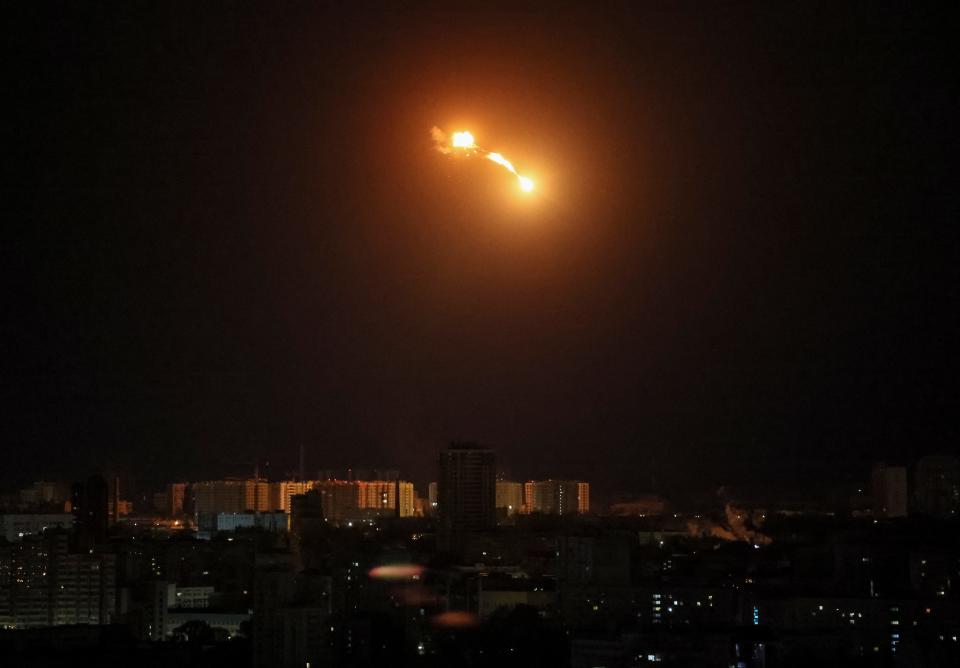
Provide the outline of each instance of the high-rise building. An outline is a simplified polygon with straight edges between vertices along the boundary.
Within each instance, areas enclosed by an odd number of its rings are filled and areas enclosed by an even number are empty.
[[[563,515],[589,512],[590,505],[589,494],[589,483],[578,481],[556,480],[530,481],[524,483],[524,512]]]
[[[400,481],[396,481],[395,488],[395,492],[397,499],[397,517],[411,517],[415,515],[416,496],[414,486],[412,482]]]
[[[109,513],[113,524],[119,523],[121,515],[121,503],[120,478],[117,474],[113,476],[110,498],[108,503],[109,505]]]
[[[436,514],[438,509],[438,482],[430,482],[428,485],[428,495],[427,502],[428,500],[427,513],[432,516]]]
[[[458,545],[462,536],[467,533],[490,530],[496,526],[496,455],[491,449],[472,444],[453,443],[439,456],[438,506],[440,522],[441,543],[449,550]]]
[[[65,502],[70,499],[70,490],[69,486],[59,482],[37,481],[27,488],[20,491],[19,495],[21,503],[30,506],[39,506],[58,507],[58,510],[62,510]]]
[[[159,491],[153,493],[152,498],[153,510],[162,513],[166,515],[169,509],[170,504],[169,501],[169,496],[167,491]]]
[[[409,517],[413,515],[414,493],[413,484],[409,482],[392,480],[379,480],[375,481],[357,481],[358,493],[358,508],[371,511],[378,515],[395,515],[401,517]],[[399,508],[397,501],[399,491]]]
[[[321,487],[317,486],[303,494],[291,497],[291,531],[300,539],[314,537],[324,529],[325,521],[323,504],[324,498]]]
[[[108,514],[114,524],[120,521],[120,518],[129,515],[133,513],[133,501],[121,499],[116,503],[111,499],[108,503]]]
[[[496,485],[496,507],[499,512],[507,516],[511,516],[520,512],[523,502],[523,484],[519,482],[497,480]]]
[[[71,513],[0,513],[0,536],[11,542],[18,541],[26,536],[42,534],[46,530],[55,528],[72,529],[75,519]]]
[[[194,509],[195,513],[206,512],[231,512],[264,511],[270,510],[269,485],[264,479],[232,479],[198,482],[191,485],[193,490],[194,498]]]
[[[245,510],[245,490],[244,481],[240,480],[198,481],[191,485],[194,497],[195,512],[241,512]]]
[[[334,480],[324,480],[315,483],[313,490],[320,495],[324,518],[331,522],[350,521],[359,517],[359,498],[358,483],[354,481]]]
[[[577,482],[577,512],[581,514],[590,513],[590,484],[586,482]]]
[[[908,513],[907,506],[907,475],[906,468],[901,466],[889,466],[883,463],[874,464],[871,480],[873,496],[875,504],[874,513],[880,516],[890,518],[906,517]]]
[[[203,535],[209,537],[223,531],[234,531],[238,529],[257,528],[272,532],[284,532],[289,530],[290,522],[290,515],[282,511],[259,511],[257,512],[233,513],[225,513],[203,512],[197,514],[197,523],[198,535]]]
[[[291,497],[304,494],[313,487],[313,481],[279,481],[269,483],[269,506],[270,510],[281,510],[288,513],[291,513]]]
[[[107,553],[101,553],[92,548],[77,552],[69,551],[68,536],[65,531],[49,531],[41,535],[28,536],[19,542],[0,545],[0,628],[31,628],[58,625],[94,624],[109,624],[115,612],[116,555]]]
[[[185,503],[187,483],[171,483],[167,485],[167,500],[169,505],[167,511],[171,517],[176,517],[184,514],[185,510]]]
[[[245,510],[262,511],[266,511],[270,510],[269,501],[269,485],[266,480],[260,479],[246,479],[244,483]]]
[[[93,475],[83,482],[74,483],[71,493],[71,505],[80,542],[89,547],[106,539],[109,523],[109,489],[106,481],[101,475]]]
[[[916,507],[919,512],[930,515],[949,517],[960,514],[960,458],[952,456],[925,456],[917,462],[914,474]]]

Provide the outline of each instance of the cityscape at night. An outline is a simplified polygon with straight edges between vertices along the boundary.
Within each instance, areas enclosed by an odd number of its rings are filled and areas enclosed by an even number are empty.
[[[6,11],[3,194],[7,235],[0,247],[4,302],[0,340],[0,668],[358,668],[366,666],[576,668],[953,668],[960,665],[960,253],[954,17],[947,7],[833,3],[577,1],[20,3]]]

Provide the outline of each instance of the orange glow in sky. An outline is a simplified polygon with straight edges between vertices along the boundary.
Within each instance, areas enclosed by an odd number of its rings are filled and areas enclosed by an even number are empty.
[[[439,151],[446,154],[455,149],[464,149],[469,155],[474,151],[480,151],[485,158],[503,167],[517,177],[520,189],[525,193],[531,193],[535,188],[535,182],[530,178],[519,174],[511,162],[498,152],[487,151],[478,146],[472,133],[468,131],[456,131],[450,137],[450,143],[446,146],[446,134],[441,129],[434,127],[431,132]]]

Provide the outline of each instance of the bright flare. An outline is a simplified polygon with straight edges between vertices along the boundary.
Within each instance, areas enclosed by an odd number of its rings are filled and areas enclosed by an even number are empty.
[[[486,158],[504,167],[518,178],[518,182],[520,187],[523,192],[532,192],[535,186],[534,182],[528,177],[520,175],[509,161],[500,154],[495,152],[491,152],[486,154]]]
[[[472,134],[468,131],[464,131],[460,132],[455,132],[452,136],[452,146],[455,148],[464,148],[468,149],[472,148],[476,148],[475,140]]]
[[[504,167],[517,176],[517,173],[515,169],[509,161],[504,158],[501,154],[493,152],[488,153],[486,157],[490,160]]]
[[[472,133],[468,131],[462,131],[454,132],[450,138],[451,143],[447,144],[447,135],[439,127],[433,127],[430,132],[435,142],[437,150],[447,155],[456,149],[463,149],[468,156],[475,152],[479,152],[486,158],[500,165],[517,177],[520,189],[527,194],[535,189],[535,182],[528,177],[520,175],[509,160],[499,153],[487,151],[478,146]]]

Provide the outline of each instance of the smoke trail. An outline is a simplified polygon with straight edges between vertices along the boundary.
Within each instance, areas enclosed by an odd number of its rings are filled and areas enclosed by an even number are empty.
[[[435,144],[436,150],[445,155],[451,153],[453,150],[448,141],[448,135],[440,128],[436,126],[433,126],[430,131],[431,138]]]

